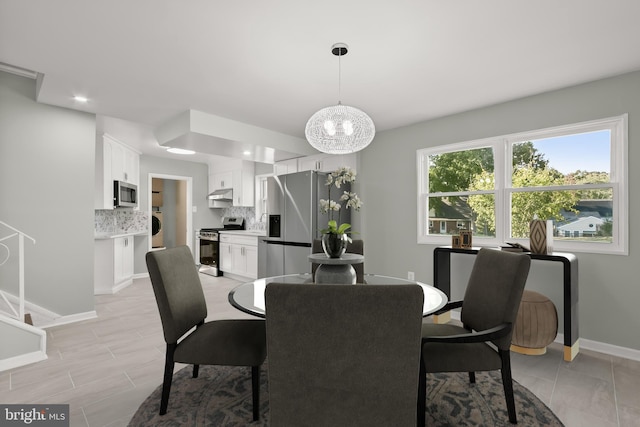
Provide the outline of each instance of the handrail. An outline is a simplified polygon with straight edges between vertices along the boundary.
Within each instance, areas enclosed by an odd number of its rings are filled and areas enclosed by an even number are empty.
[[[17,314],[15,310],[8,302],[6,297],[2,291],[0,290],[2,297],[9,306],[20,322],[25,322],[25,314],[24,303],[25,305],[24,289],[25,285],[24,280],[24,241],[25,237],[32,241],[36,245],[36,239],[0,220],[0,224],[10,229],[15,233],[0,239],[0,242],[16,236],[18,236],[18,251],[19,273],[19,309]],[[7,259],[11,256],[8,253]],[[1,265],[4,264],[5,260]],[[3,244],[2,246],[7,246]]]

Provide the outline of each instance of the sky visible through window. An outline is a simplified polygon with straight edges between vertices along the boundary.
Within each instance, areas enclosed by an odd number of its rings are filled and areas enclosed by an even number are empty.
[[[532,141],[535,148],[545,155],[545,159],[549,160],[549,166],[565,174],[580,170],[592,172],[603,172],[610,173],[610,139],[611,137],[609,129],[600,131],[536,140]]]

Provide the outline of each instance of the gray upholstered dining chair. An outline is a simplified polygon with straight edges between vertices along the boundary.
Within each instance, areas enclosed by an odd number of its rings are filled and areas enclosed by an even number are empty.
[[[351,243],[348,244],[346,252],[349,253],[364,255],[364,245],[363,240],[359,240],[353,239]],[[364,262],[362,263],[352,265],[356,273],[356,283],[364,283]],[[312,245],[312,253],[323,253],[322,243],[321,239],[314,239]],[[312,270],[313,280],[315,280],[315,273],[320,264],[312,263]]]
[[[265,322],[261,320],[220,320],[205,322],[207,315],[206,301],[196,266],[190,250],[187,245],[163,250],[148,252],[145,257],[161,319],[166,345],[166,358],[160,410],[160,415],[166,414],[175,362],[193,364],[193,378],[198,376],[199,365],[251,366],[253,399],[253,420],[259,419],[259,384],[260,368],[266,357],[266,343]]]
[[[415,426],[420,358],[420,337],[422,318],[423,293],[419,285],[373,285],[295,284],[269,283],[265,292],[267,333],[270,425],[274,427],[323,426]]]
[[[461,308],[461,319],[463,326],[451,324],[436,324],[424,322],[422,332],[423,340],[418,415],[424,417],[426,390],[426,382],[425,373],[442,372],[469,372],[470,383],[475,383],[475,371],[501,370],[502,380],[510,423],[517,423],[513,391],[510,358],[510,350],[512,332],[530,267],[530,259],[528,255],[483,248],[477,254],[465,293],[463,301],[450,302],[440,312]],[[424,418],[418,421],[424,426]]]

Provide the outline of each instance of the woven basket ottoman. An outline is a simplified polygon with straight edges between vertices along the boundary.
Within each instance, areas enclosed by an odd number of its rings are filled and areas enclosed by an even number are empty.
[[[530,355],[541,355],[546,353],[546,347],[554,341],[557,335],[558,327],[558,320],[556,307],[550,299],[539,293],[532,291],[524,290],[513,332],[511,350],[518,353]]]

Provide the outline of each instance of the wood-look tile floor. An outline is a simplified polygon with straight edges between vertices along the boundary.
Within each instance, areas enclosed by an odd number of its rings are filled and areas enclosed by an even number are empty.
[[[149,279],[136,279],[133,284],[114,295],[96,296],[97,319],[47,329],[47,360],[0,373],[0,403],[70,403],[70,426],[126,426],[138,407],[151,392],[161,384],[165,349],[160,321]],[[564,362],[562,358],[562,345],[552,344],[544,356],[525,356],[512,353],[513,374],[515,379],[532,391],[551,408],[568,427],[601,426],[639,426],[640,415],[640,363],[603,354],[582,350],[572,363]],[[222,318],[251,318],[230,305],[227,298],[228,292],[239,283],[227,278],[201,275],[209,310],[208,320]]]

